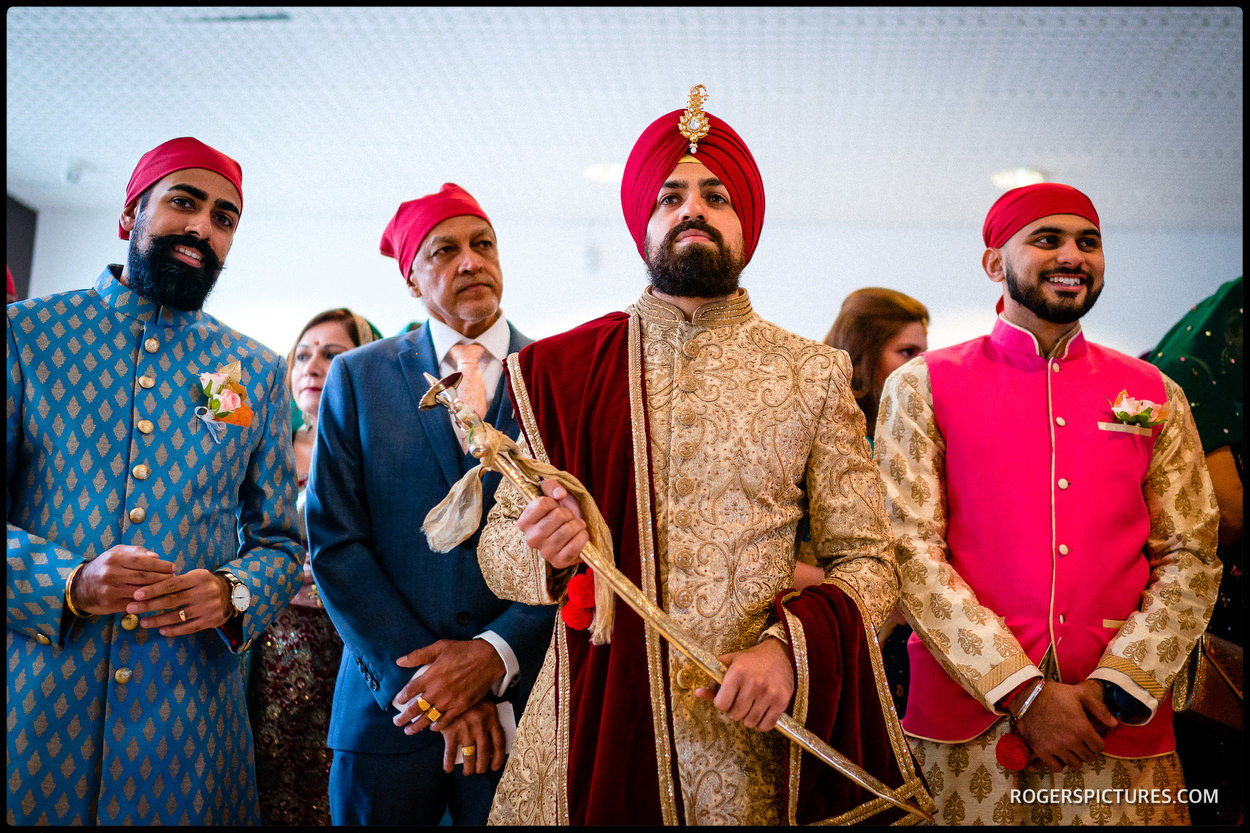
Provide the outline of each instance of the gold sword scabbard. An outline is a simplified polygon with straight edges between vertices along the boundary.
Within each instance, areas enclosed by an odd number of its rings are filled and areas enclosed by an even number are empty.
[[[602,580],[651,627],[718,684],[723,683],[727,667],[714,655],[649,599],[592,544],[588,543],[581,552],[581,558],[594,571],[596,580]],[[467,433],[469,452],[482,461],[483,466],[506,477],[531,499],[542,497],[541,487],[518,466],[506,450],[491,455],[482,440],[486,425],[475,412],[458,399],[455,388],[461,378],[458,372],[439,380],[427,373],[425,377],[432,386],[419,403],[422,410],[444,405]],[[827,744],[786,712],[778,718],[775,728],[783,735],[861,787],[909,813],[932,822],[932,817],[922,809],[897,797],[892,789]]]

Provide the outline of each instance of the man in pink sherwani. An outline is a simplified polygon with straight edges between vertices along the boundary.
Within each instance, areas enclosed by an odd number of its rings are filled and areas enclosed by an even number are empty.
[[[939,822],[953,824],[1189,823],[1172,731],[1170,685],[1208,622],[1221,574],[1215,553],[1218,512],[1190,408],[1180,388],[1150,364],[1086,341],[1079,322],[1103,289],[1104,258],[1098,217],[1087,195],[1066,185],[1047,183],[1010,190],[993,205],[985,221],[983,268],[1005,291],[990,335],[920,356],[894,372],[885,384],[875,438],[875,457],[883,475],[902,577],[900,605],[914,632],[909,644],[911,678],[904,727],[939,807]]]

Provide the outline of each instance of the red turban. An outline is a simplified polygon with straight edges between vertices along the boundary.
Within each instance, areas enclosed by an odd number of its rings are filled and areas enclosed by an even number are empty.
[[[453,183],[445,183],[438,192],[402,203],[384,231],[379,248],[383,255],[396,258],[403,278],[407,282],[413,260],[422,243],[431,230],[443,221],[456,216],[468,215],[480,217],[489,224],[491,222],[475,199],[461,187]]]
[[[1018,231],[1030,223],[1045,216],[1060,214],[1074,214],[1090,220],[1095,227],[1099,227],[1099,219],[1091,200],[1082,192],[1070,186],[1057,183],[1038,183],[1009,190],[996,201],[987,214],[983,228],[983,236],[986,247],[1000,248]]]
[[[124,205],[128,206],[149,187],[167,175],[176,171],[191,168],[201,168],[217,173],[231,182],[239,193],[242,202],[241,167],[237,161],[192,137],[182,137],[167,141],[148,152],[140,160],[131,176],[126,192]],[[129,239],[129,232],[119,225],[119,236],[123,239]]]
[[[645,129],[635,144],[627,161],[621,187],[621,201],[627,225],[641,255],[646,259],[645,244],[646,229],[661,186],[688,150],[689,140],[680,134],[678,122],[684,111],[679,109],[660,117]],[[724,183],[743,229],[746,261],[750,261],[759,239],[764,212],[764,190],[757,165],[745,143],[729,125],[714,115],[707,113],[709,133],[697,141],[697,152],[693,155]]]

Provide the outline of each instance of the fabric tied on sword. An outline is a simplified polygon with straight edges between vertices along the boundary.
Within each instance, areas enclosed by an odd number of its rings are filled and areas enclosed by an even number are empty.
[[[594,500],[580,481],[572,475],[546,463],[527,457],[514,441],[483,421],[485,452],[482,456],[482,462],[472,468],[453,486],[448,495],[427,514],[422,527],[432,551],[443,553],[450,551],[472,535],[481,524],[483,505],[482,477],[494,468],[495,459],[504,452],[533,483],[548,479],[558,482],[577,502],[586,522],[590,542],[609,561],[613,561],[613,545],[611,533]],[[592,644],[604,644],[610,641],[613,606],[610,589],[604,581],[596,584],[596,615],[591,627]],[[606,593],[608,597],[606,605],[601,597]]]

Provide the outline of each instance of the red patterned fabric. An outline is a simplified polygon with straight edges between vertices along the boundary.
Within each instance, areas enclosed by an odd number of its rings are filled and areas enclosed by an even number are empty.
[[[676,166],[681,157],[688,152],[689,141],[679,133],[678,122],[684,111],[677,110],[660,117],[646,128],[636,142],[627,161],[621,185],[621,200],[627,226],[644,261],[646,227],[654,208],[660,187]],[[746,262],[750,261],[760,236],[765,204],[762,180],[754,159],[744,142],[730,126],[708,112],[709,133],[698,141],[695,157],[724,182],[743,230]]]
[[[238,162],[213,148],[192,137],[180,137],[168,141],[151,150],[140,159],[127,186],[124,205],[128,206],[141,195],[143,191],[170,173],[189,168],[201,168],[219,174],[231,182],[239,193],[240,209],[242,208],[242,171]],[[129,232],[119,224],[119,238],[129,239]]]

